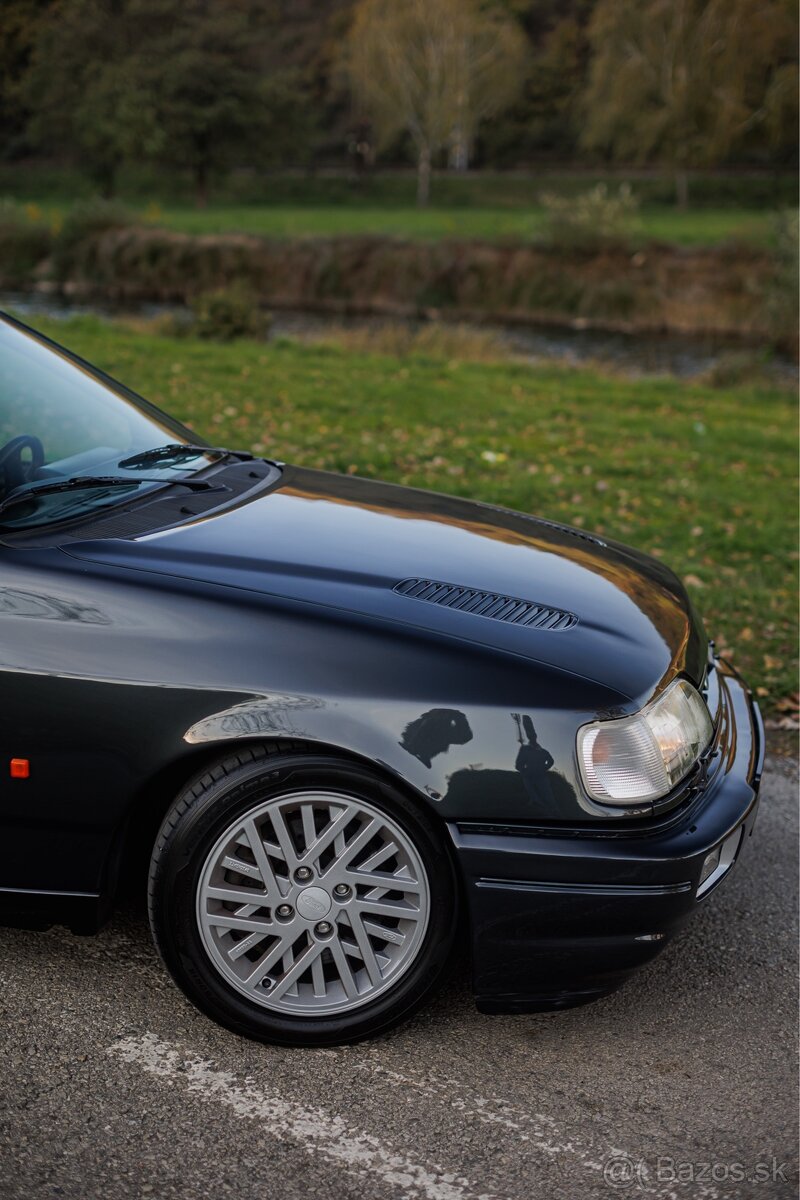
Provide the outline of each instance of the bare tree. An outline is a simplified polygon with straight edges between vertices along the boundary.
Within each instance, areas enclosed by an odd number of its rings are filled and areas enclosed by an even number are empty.
[[[774,111],[780,119],[786,95],[792,90],[788,73],[776,74],[784,61],[793,61],[796,25],[784,0],[617,0],[599,0],[588,29],[593,58],[584,102],[585,120],[582,143],[626,162],[662,162],[675,172],[677,204],[684,209],[688,202],[688,170],[719,164],[736,144],[763,124],[770,135]]]
[[[360,0],[347,42],[345,64],[352,88],[362,106],[372,116],[380,138],[384,143],[404,130],[410,135],[416,151],[418,174],[417,200],[420,205],[428,203],[432,161],[445,147],[451,147],[451,157],[464,165],[478,124],[515,100],[522,83],[527,45],[519,25],[501,9],[489,8],[475,0]]]

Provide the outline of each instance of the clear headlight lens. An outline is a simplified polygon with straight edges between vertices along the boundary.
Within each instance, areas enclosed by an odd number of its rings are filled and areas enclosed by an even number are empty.
[[[685,680],[677,680],[655,701],[632,717],[593,723],[582,727],[578,733],[578,759],[584,784],[590,796],[605,804],[632,805],[657,799],[667,794],[685,777],[708,745],[712,734],[712,723],[704,701],[695,688]]]

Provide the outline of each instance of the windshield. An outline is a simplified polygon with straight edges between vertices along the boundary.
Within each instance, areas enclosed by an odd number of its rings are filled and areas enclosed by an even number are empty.
[[[17,528],[79,516],[153,486],[190,475],[214,461],[213,451],[206,455],[200,448],[188,449],[196,440],[188,431],[126,389],[61,349],[4,317],[0,321],[0,506],[12,496],[25,495],[25,501],[8,505],[0,515],[0,526]],[[139,464],[134,457],[155,447],[186,446],[187,450]],[[68,480],[73,481],[68,490],[50,486]],[[98,477],[110,479],[107,487],[98,485]],[[83,477],[92,478],[92,485],[80,486]]]

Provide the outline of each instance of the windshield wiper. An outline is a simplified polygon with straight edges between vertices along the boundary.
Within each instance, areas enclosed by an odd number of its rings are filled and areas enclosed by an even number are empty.
[[[250,461],[255,457],[249,452],[229,450],[225,448],[194,445],[183,443],[173,443],[140,452],[122,460],[118,463],[118,467],[124,469],[131,469],[156,463],[175,461],[179,461],[184,458],[195,458],[201,456],[214,456],[218,458],[232,457],[242,461]]]
[[[9,508],[30,498],[84,489],[124,487],[132,488],[141,483],[154,483],[164,486],[182,486],[192,491],[222,490],[209,482],[178,478],[172,480],[157,478],[127,478],[115,476],[76,476],[65,479],[39,482],[16,489],[0,503],[0,515]]]

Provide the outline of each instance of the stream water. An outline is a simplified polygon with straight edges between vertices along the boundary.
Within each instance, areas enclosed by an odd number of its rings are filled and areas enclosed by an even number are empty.
[[[744,355],[763,357],[763,369],[780,380],[790,381],[798,379],[798,365],[788,356],[773,352],[748,349],[730,341],[684,335],[643,335],[549,326],[511,326],[490,323],[466,327],[491,336],[501,353],[532,363],[559,362],[569,365],[597,363],[634,376],[670,375],[687,379],[699,377]],[[0,291],[0,310],[10,311],[35,325],[36,316],[64,319],[80,314],[91,314],[109,318],[129,316],[155,318],[168,313],[180,314],[186,311],[182,306],[152,303],[118,305],[99,301],[76,301],[57,295]],[[270,338],[283,337],[312,341],[322,339],[340,329],[377,332],[401,325],[405,330],[419,327],[422,322],[376,316],[357,317],[276,310],[272,315]]]

